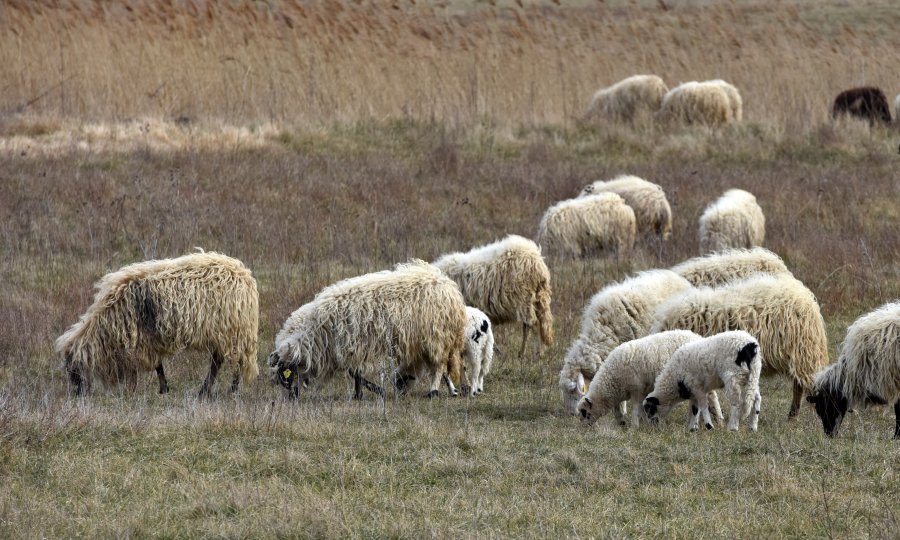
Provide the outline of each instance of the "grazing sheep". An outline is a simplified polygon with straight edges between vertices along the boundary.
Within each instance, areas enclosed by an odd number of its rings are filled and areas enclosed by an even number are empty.
[[[467,388],[469,395],[474,397],[484,391],[484,378],[490,371],[492,364],[494,352],[494,338],[490,320],[481,310],[473,307],[466,306],[467,322],[465,333],[465,339],[466,356],[464,364],[466,369],[466,376],[469,388]]]
[[[598,90],[594,95],[588,110],[584,116],[585,121],[598,117],[620,122],[633,122],[649,115],[658,109],[662,100],[668,89],[664,82],[660,77],[653,75],[635,75],[620,81],[609,87]]]
[[[614,193],[601,193],[599,194],[562,201],[549,208],[545,213],[539,225],[538,242],[548,253],[582,257],[604,252],[620,254],[632,249],[635,240],[636,224],[635,213],[625,202],[623,198]]]
[[[548,345],[553,343],[553,319],[550,307],[551,297],[550,273],[541,255],[540,249],[534,242],[517,235],[509,235],[503,240],[475,248],[466,253],[452,253],[443,256],[433,263],[458,284],[467,304],[478,308],[484,312],[495,325],[511,322],[522,322],[523,334],[519,357],[523,357],[526,349],[528,333],[531,327],[538,323],[541,343]]]
[[[63,356],[66,371],[77,395],[85,394],[95,376],[108,385],[125,381],[132,389],[136,384],[138,372],[156,369],[161,394],[169,389],[162,367],[163,358],[186,348],[211,353],[210,370],[200,390],[200,397],[208,396],[222,363],[233,363],[236,369],[231,391],[237,391],[241,376],[250,384],[257,376],[258,295],[256,282],[251,273],[240,261],[214,252],[193,253],[174,259],[152,260],[129,265],[106,275],[97,284],[97,292],[93,303],[82,317],[55,341],[55,350]]]
[[[837,362],[829,366],[817,375],[812,391],[807,400],[815,405],[816,411],[822,422],[825,433],[829,436],[835,436],[847,411],[866,407],[873,404],[880,405],[894,403],[895,421],[894,439],[900,439],[900,301],[885,305],[859,318],[849,328]]]
[[[733,122],[738,122],[742,121],[742,108],[743,104],[741,95],[737,88],[724,80],[716,79],[715,80],[705,81],[699,84],[704,85],[702,84],[717,86],[724,90],[728,97],[731,110],[731,117]]]
[[[605,192],[616,193],[624,199],[625,203],[633,209],[636,220],[636,228],[639,233],[647,235],[654,234],[665,239],[670,236],[672,227],[672,213],[664,191],[661,186],[635,176],[627,175],[621,175],[609,181],[596,181],[584,188],[578,197],[583,197]]]
[[[575,414],[578,401],[586,392],[585,381],[594,377],[600,365],[616,347],[623,343],[646,336],[652,325],[656,307],[670,297],[691,287],[688,281],[669,270],[660,269],[640,273],[621,282],[608,285],[592,297],[582,316],[580,334],[567,351],[559,378],[559,385],[564,406],[568,413]]]
[[[798,413],[803,392],[811,388],[815,375],[828,361],[827,341],[824,322],[814,295],[799,281],[788,274],[761,274],[715,288],[694,288],[674,296],[657,308],[651,332],[678,329],[691,330],[705,337],[731,330],[743,330],[755,335],[762,347],[765,372],[785,374],[793,379],[793,399],[789,414],[790,419]]]
[[[594,376],[586,395],[582,397],[577,407],[583,423],[587,425],[593,424],[600,417],[612,411],[621,425],[626,424],[619,405],[625,401],[630,401],[632,405],[632,426],[638,427],[642,411],[642,401],[653,389],[655,380],[665,364],[678,348],[687,343],[701,339],[701,336],[688,331],[677,330],[651,335],[624,343],[613,350]],[[721,412],[715,392],[711,392],[708,397],[716,415],[721,420]]]
[[[765,217],[753,194],[739,189],[730,189],[706,208],[699,221],[699,239],[701,254],[731,248],[750,248],[763,245],[765,233]]]
[[[338,282],[322,290],[312,301],[296,310],[286,321],[275,339],[275,347],[268,359],[272,381],[288,389],[292,397],[296,397],[300,387],[309,380],[348,372],[355,376],[375,370],[389,360],[399,367],[395,383],[399,391],[404,391],[406,383],[424,371],[430,376],[431,387],[427,397],[436,397],[443,373],[449,371],[458,378],[458,362],[463,349],[466,320],[465,304],[457,285],[434,266],[419,260],[412,260],[391,270],[372,273]]]
[[[670,269],[683,277],[694,286],[717,286],[748,277],[758,273],[779,274],[790,274],[782,259],[774,253],[763,248],[758,247],[749,250],[739,249],[733,249],[694,258],[684,261]]]
[[[685,83],[674,88],[665,95],[660,109],[657,113],[657,118],[661,123],[674,124],[719,126],[733,122],[732,109],[732,104],[728,93],[721,86],[714,84],[706,84],[694,81]]]
[[[847,115],[869,121],[871,127],[878,121],[886,125],[892,121],[887,98],[881,89],[874,87],[860,87],[843,91],[835,98],[832,110],[832,119],[842,115]]]
[[[729,331],[687,343],[674,352],[654,382],[653,391],[643,400],[643,410],[651,422],[664,417],[674,405],[682,400],[691,400],[691,413],[688,427],[691,432],[697,431],[699,417],[701,413],[707,430],[713,429],[708,403],[708,394],[723,387],[731,406],[727,428],[731,431],[738,431],[740,420],[749,416],[749,431],[756,432],[761,403],[759,382],[762,360],[759,353],[760,345],[752,335],[743,331]]]

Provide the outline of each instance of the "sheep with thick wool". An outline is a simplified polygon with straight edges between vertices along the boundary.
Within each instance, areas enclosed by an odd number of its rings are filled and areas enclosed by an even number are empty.
[[[637,428],[643,411],[641,402],[653,389],[655,380],[670,357],[684,344],[701,339],[701,336],[689,331],[675,330],[651,335],[624,343],[615,348],[599,368],[592,381],[585,396],[579,402],[577,408],[584,424],[589,425],[612,410],[621,426],[625,424],[621,409],[621,402],[630,401],[632,408],[632,425]],[[715,415],[721,420],[721,412],[716,394],[712,392],[708,397]]]
[[[475,248],[465,253],[450,253],[439,258],[433,263],[458,284],[467,304],[483,311],[495,325],[519,321],[523,327],[522,343],[519,353],[520,358],[524,356],[529,331],[534,325],[538,326],[541,342],[546,345],[553,345],[553,318],[551,310],[551,295],[550,272],[544,261],[539,247],[532,241],[517,235],[510,235],[502,240]]]
[[[636,228],[638,233],[646,235],[655,235],[664,239],[670,236],[672,228],[672,214],[670,205],[661,186],[638,177],[630,175],[621,175],[611,180],[605,181],[595,181],[584,188],[578,197],[583,197],[605,192],[615,193],[623,198],[625,202],[634,212],[636,220]]]
[[[296,310],[286,321],[276,337],[274,350],[267,359],[273,382],[284,386],[294,398],[301,386],[312,379],[329,377],[337,373],[349,373],[355,376],[375,371],[387,362],[397,367],[395,383],[402,393],[407,381],[425,372],[431,384],[427,397],[436,396],[443,375],[448,372],[458,378],[459,361],[464,347],[465,305],[458,286],[437,268],[423,261],[413,259],[390,270],[372,273],[341,281],[325,288],[310,302]]]
[[[674,352],[660,372],[653,385],[653,389],[643,401],[643,410],[651,422],[664,418],[674,405],[683,400],[691,400],[691,412],[688,428],[692,432],[698,430],[699,418],[702,414],[706,430],[714,429],[709,409],[708,393],[723,388],[731,406],[727,427],[730,431],[738,431],[740,420],[749,417],[749,430],[754,433],[757,429],[761,402],[759,383],[762,361],[759,342],[746,331],[729,331],[687,343]]]
[[[668,89],[663,80],[655,75],[634,75],[605,88],[600,89],[594,94],[587,112],[584,116],[584,120],[588,121],[598,117],[613,121],[631,123],[647,117],[658,109]]]
[[[751,248],[763,245],[765,234],[765,216],[754,195],[742,189],[730,189],[706,208],[699,220],[699,243],[701,253],[715,252],[731,248]]]
[[[636,220],[634,211],[620,195],[613,193],[605,192],[598,194],[562,201],[548,208],[540,222],[537,237],[538,242],[548,253],[576,257],[583,257],[603,253],[611,253],[620,254],[628,252],[634,245],[636,230]]]
[[[725,125],[733,121],[732,103],[727,91],[717,84],[707,84],[691,81],[680,85],[670,90],[664,97],[660,108],[656,115],[657,120],[665,124],[675,124],[717,126]]]
[[[210,369],[200,391],[201,397],[208,395],[224,362],[236,366],[231,390],[236,391],[241,378],[250,383],[257,377],[258,294],[256,282],[251,273],[240,261],[215,252],[202,252],[171,259],[152,260],[129,265],[106,275],[97,284],[97,292],[93,303],[82,317],[55,341],[55,349],[62,357],[70,381],[77,395],[85,394],[95,377],[105,384],[125,383],[134,388],[139,371],[157,370],[160,394],[169,390],[162,363],[164,358],[185,349],[211,353]]]
[[[671,270],[683,277],[694,286],[717,286],[749,277],[755,274],[765,273],[772,274],[791,274],[782,260],[777,254],[763,248],[757,247],[752,249],[732,249],[693,258],[687,260],[671,268]]]
[[[815,295],[799,281],[789,274],[761,274],[714,288],[705,287],[694,288],[673,296],[657,308],[651,332],[678,329],[691,330],[705,337],[732,330],[743,330],[755,336],[761,345],[765,372],[785,374],[793,380],[793,398],[789,414],[790,419],[798,413],[804,391],[811,388],[816,374],[828,361],[827,341],[824,322]]]
[[[743,105],[743,101],[739,91],[735,86],[721,79],[716,79],[714,80],[706,81],[699,83],[702,85],[710,85],[719,87],[725,92],[728,97],[731,113],[731,120],[734,122],[738,122],[742,121]]]
[[[582,315],[580,334],[567,351],[559,377],[559,385],[564,406],[568,413],[575,414],[578,401],[585,394],[585,379],[590,382],[603,362],[616,347],[623,343],[646,336],[652,327],[656,307],[670,297],[691,287],[689,282],[670,270],[660,269],[640,273],[621,282],[608,285],[592,297]]]
[[[829,436],[835,436],[847,411],[878,405],[894,404],[895,422],[894,439],[900,439],[900,301],[887,304],[857,319],[849,328],[837,361],[818,374],[807,400],[815,405],[816,411],[822,422],[825,433]]]

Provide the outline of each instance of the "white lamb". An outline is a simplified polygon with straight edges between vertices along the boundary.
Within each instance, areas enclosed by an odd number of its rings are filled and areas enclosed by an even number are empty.
[[[490,371],[492,364],[494,352],[494,338],[490,319],[481,310],[467,305],[466,310],[467,317],[465,347],[466,356],[464,360],[465,374],[468,383],[462,390],[473,397],[484,391],[484,378]],[[455,390],[450,379],[445,379],[453,394]]]
[[[728,331],[685,344],[674,353],[655,380],[653,391],[643,400],[643,408],[650,421],[656,421],[665,416],[675,404],[683,400],[691,400],[691,413],[688,427],[690,431],[698,431],[698,414],[702,414],[706,429],[713,429],[709,411],[707,394],[723,387],[731,406],[728,424],[729,431],[738,431],[740,419],[750,416],[749,431],[756,431],[761,403],[759,388],[759,379],[762,363],[759,344],[753,336],[743,331]]]
[[[825,433],[830,436],[836,435],[846,412],[853,409],[864,408],[872,404],[885,405],[894,402],[895,422],[894,439],[900,439],[900,300],[883,306],[876,310],[861,317],[850,326],[842,346],[838,361],[818,374],[813,385],[813,389],[807,400],[815,405],[816,411],[822,422]]]
[[[754,195],[746,191],[738,189],[730,189],[706,208],[699,221],[699,241],[701,254],[731,248],[751,248],[763,245],[765,234],[765,216]]]
[[[683,345],[703,338],[692,331],[675,330],[652,335],[624,343],[615,348],[598,370],[591,383],[587,393],[578,403],[578,411],[584,424],[589,425],[612,410],[620,424],[626,424],[619,405],[624,401],[630,401],[632,406],[632,425],[637,428],[643,411],[641,404],[644,397],[653,390],[654,382],[665,364],[675,352]],[[721,412],[716,394],[712,392],[708,397],[712,405],[714,414],[721,420]]]

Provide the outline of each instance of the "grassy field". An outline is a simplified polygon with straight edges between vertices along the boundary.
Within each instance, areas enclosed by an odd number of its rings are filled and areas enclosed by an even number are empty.
[[[848,418],[838,439],[826,439],[811,408],[787,422],[790,386],[786,378],[764,378],[760,433],[686,433],[683,405],[662,429],[624,430],[604,420],[588,430],[562,412],[556,379],[565,351],[578,332],[581,311],[593,292],[638,270],[668,266],[698,253],[696,222],[705,205],[729,187],[755,192],[767,216],[767,244],[817,296],[826,320],[832,361],[848,323],[900,294],[900,164],[898,131],[827,119],[829,101],[840,88],[872,82],[892,95],[899,91],[900,13],[888,2],[701,2],[505,3],[400,3],[395,10],[363,3],[170,4],[138,0],[127,9],[84,0],[53,8],[10,2],[0,8],[0,111],[0,523],[0,537],[850,537],[896,538],[900,525],[900,447],[890,439],[893,412],[870,410]],[[253,270],[260,286],[260,364],[286,316],[334,280],[386,268],[414,256],[428,260],[514,233],[532,237],[544,209],[593,180],[625,172],[647,178],[665,187],[675,215],[673,238],[663,246],[643,244],[626,260],[550,261],[557,342],[541,356],[517,361],[518,328],[497,328],[500,353],[481,397],[427,400],[414,396],[350,402],[348,380],[332,380],[290,404],[263,376],[233,399],[221,384],[210,402],[196,400],[208,359],[189,352],[167,361],[171,394],[157,396],[155,374],[144,374],[134,395],[112,388],[79,401],[70,397],[51,344],[91,303],[94,282],[105,273],[138,259],[177,256],[200,246],[240,258]],[[716,76],[734,81],[745,95],[745,122],[719,131],[576,123],[596,86],[642,71],[660,73],[668,82]]]

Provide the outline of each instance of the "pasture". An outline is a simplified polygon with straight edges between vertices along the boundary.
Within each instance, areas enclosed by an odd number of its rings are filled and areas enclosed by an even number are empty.
[[[398,3],[396,9],[350,2],[243,4],[207,9],[139,0],[128,11],[85,0],[54,9],[8,3],[0,22],[0,72],[0,427],[0,536],[7,537],[853,537],[896,537],[900,528],[900,446],[889,438],[895,421],[889,408],[850,415],[836,439],[826,439],[810,406],[788,423],[790,381],[765,377],[759,433],[686,433],[683,404],[661,429],[623,430],[604,418],[589,430],[563,412],[556,379],[566,350],[578,333],[581,310],[595,291],[636,271],[672,265],[698,253],[697,220],[706,205],[730,187],[751,190],[766,214],[766,243],[816,295],[826,322],[831,362],[850,322],[900,295],[900,131],[827,117],[834,94],[853,85],[878,84],[892,97],[899,91],[900,12],[889,2],[645,2],[485,4],[465,1]],[[268,379],[264,364],[275,334],[290,313],[330,283],[415,257],[430,260],[514,233],[533,238],[546,207],[577,194],[586,184],[624,172],[662,184],[673,207],[673,235],[666,244],[642,243],[625,259],[547,260],[552,276],[556,342],[539,358],[515,359],[521,333],[514,325],[494,329],[500,351],[480,397],[424,400],[422,383],[408,397],[350,402],[350,379],[338,378],[289,403]],[[71,398],[52,342],[86,310],[100,276],[136,260],[185,254],[198,246],[240,258],[254,273],[260,292],[260,378],[233,399],[223,374],[210,401],[196,400],[208,359],[184,353],[166,362],[171,393],[158,396],[153,372],[143,375],[134,394],[116,389]],[[657,73],[672,86],[682,80],[722,77],[736,83],[744,96],[744,122],[717,130],[577,123],[594,90],[636,72]]]

